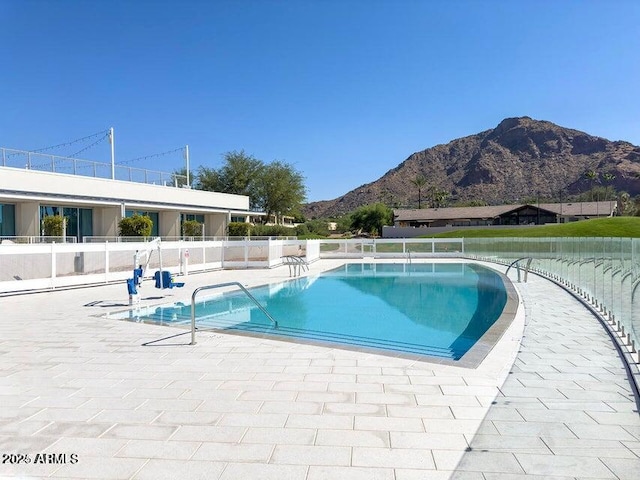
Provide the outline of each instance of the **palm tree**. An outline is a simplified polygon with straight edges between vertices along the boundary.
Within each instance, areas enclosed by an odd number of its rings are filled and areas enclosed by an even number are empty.
[[[609,196],[608,192],[609,188],[609,187],[612,182],[616,177],[614,174],[608,173],[606,173],[602,175],[603,180],[605,183],[605,196],[606,196],[605,200],[607,200]]]
[[[585,172],[584,177],[590,182],[591,186],[591,200],[593,200],[593,196],[594,194],[593,190],[595,186],[595,184],[598,180],[599,175],[597,171],[593,170],[587,170],[589,171]]]
[[[432,203],[435,208],[440,208],[444,207],[447,199],[451,194],[447,191],[438,187],[431,187],[431,195]]]
[[[418,175],[413,179],[410,181],[417,187],[418,191],[418,209],[421,209],[421,192],[426,183],[426,181],[425,177],[421,175]]]
[[[594,170],[589,170],[585,173],[585,177],[590,181],[592,185],[591,192],[592,197],[591,197],[593,200],[593,194],[595,186],[595,184],[598,180],[599,174]],[[599,194],[600,193],[596,192],[596,216],[599,216]]]
[[[609,189],[610,185],[615,178],[615,175],[610,173],[606,173],[602,175],[603,180],[605,183],[605,200],[609,200]],[[609,214],[611,214],[611,202],[609,205]],[[615,193],[615,189],[613,189],[613,193]]]

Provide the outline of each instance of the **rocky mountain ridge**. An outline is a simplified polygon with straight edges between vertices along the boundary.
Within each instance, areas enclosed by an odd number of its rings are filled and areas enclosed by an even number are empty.
[[[535,120],[528,117],[506,118],[495,128],[414,153],[376,181],[360,186],[336,199],[305,204],[304,212],[308,219],[341,215],[367,204],[382,202],[395,208],[416,208],[418,204],[418,189],[414,182],[421,175],[426,181],[422,189],[422,207],[428,206],[428,191],[438,190],[447,194],[450,203],[477,200],[491,204],[518,203],[527,198],[539,198],[557,200],[578,194],[598,185],[612,187],[619,191],[625,191],[633,196],[640,194],[640,147],[624,141],[611,141],[576,130],[561,127],[550,122]],[[587,178],[588,171],[597,172],[597,178]]]

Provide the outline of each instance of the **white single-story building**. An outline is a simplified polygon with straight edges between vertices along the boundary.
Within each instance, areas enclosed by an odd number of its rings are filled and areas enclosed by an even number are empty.
[[[152,236],[179,237],[182,233],[182,223],[186,220],[196,220],[204,224],[204,236],[225,236],[229,221],[248,221],[250,215],[257,215],[250,209],[248,196],[204,191],[164,184],[153,184],[87,175],[87,169],[81,174],[74,173],[76,169],[75,162],[72,173],[60,173],[56,167],[64,158],[51,156],[51,164],[40,168],[18,168],[6,160],[4,148],[0,160],[0,238],[27,236],[33,237],[42,236],[42,219],[49,215],[62,215],[67,218],[67,236],[74,237],[81,242],[84,237],[114,237],[118,235],[118,224],[122,218],[138,213],[147,214],[153,221]],[[95,165],[109,169],[109,164],[93,164],[93,173],[98,170]]]

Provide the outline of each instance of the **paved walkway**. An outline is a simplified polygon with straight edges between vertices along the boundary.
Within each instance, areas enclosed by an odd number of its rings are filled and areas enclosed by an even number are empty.
[[[520,351],[507,379],[478,432],[470,441],[470,449],[457,467],[456,479],[503,479],[513,480],[535,478],[558,479],[614,479],[637,480],[640,476],[640,419],[624,368],[603,328],[589,312],[566,292],[533,275],[529,284],[517,284],[526,306],[527,321]]]
[[[523,342],[524,315],[519,315],[483,363],[475,370],[322,347],[221,334],[199,333],[197,346],[178,345],[186,336],[146,348],[140,344],[169,335],[167,327],[99,318],[108,311],[120,310],[127,299],[122,284],[0,298],[0,454],[28,455],[32,463],[9,463],[25,457],[2,456],[0,476],[12,478],[196,479],[274,478],[280,480],[361,479],[403,480],[456,479],[497,479],[636,478],[640,467],[640,420],[622,366],[602,329],[580,304],[552,284],[531,275],[528,285],[521,285],[528,317]],[[263,283],[265,274],[275,281],[289,277],[287,267],[262,272],[225,271],[188,277],[188,289],[169,291],[165,299],[151,298],[159,291],[150,291],[144,303],[187,300],[192,289],[203,284],[237,280],[248,285]],[[325,261],[314,264],[311,273],[333,265]]]

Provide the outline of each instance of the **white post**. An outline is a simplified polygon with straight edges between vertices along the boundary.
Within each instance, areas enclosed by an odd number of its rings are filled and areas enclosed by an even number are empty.
[[[202,269],[204,270],[206,262],[205,252],[205,250],[206,252],[204,240],[205,242],[205,223],[203,223],[202,226]]]
[[[108,241],[109,240],[105,241],[105,282],[106,284],[109,280],[109,245]]]
[[[57,272],[55,271],[57,270],[56,253],[55,247],[56,245],[55,241],[52,241],[51,246],[51,259],[50,257],[51,263],[51,282],[50,286],[52,289],[55,288],[55,281]]]
[[[185,147],[186,168],[186,180],[187,188],[190,188],[190,175],[189,170],[190,166],[189,151],[189,147],[187,144]]]
[[[109,140],[111,147],[111,178],[115,180],[115,151],[114,142],[115,144],[114,137],[114,130],[112,126],[109,130]]]
[[[67,226],[67,222],[66,217],[63,216],[63,229],[62,242],[65,243],[66,243]]]
[[[159,266],[160,284],[160,288],[162,291],[165,287],[164,286],[163,276],[162,278],[163,273],[162,254],[161,249],[160,242],[158,242]]]

